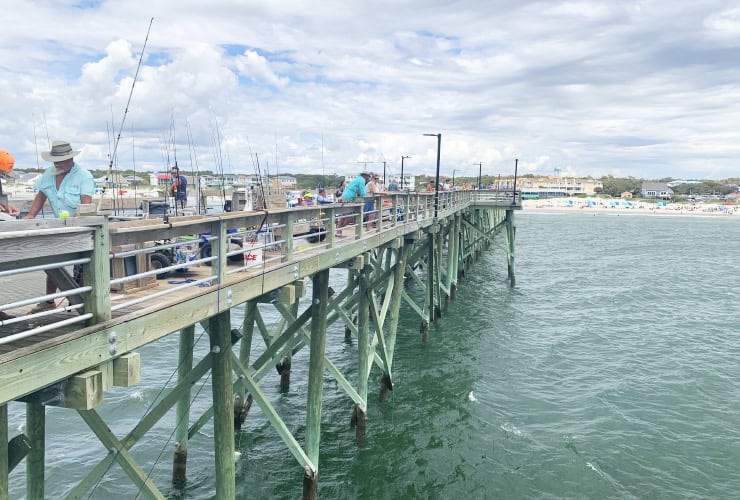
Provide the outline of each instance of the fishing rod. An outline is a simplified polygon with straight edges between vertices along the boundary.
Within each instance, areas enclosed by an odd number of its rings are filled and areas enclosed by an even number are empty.
[[[199,166],[192,136],[192,133],[189,122],[186,118],[186,131],[188,140],[191,168],[191,172],[193,167],[193,162],[195,165],[195,181],[194,189],[196,196],[196,206],[197,214],[201,215],[201,202],[202,204],[201,196],[200,175]],[[203,203],[203,215],[208,211]]]
[[[109,163],[108,174],[105,179],[107,183],[113,168],[113,159],[115,156],[125,122],[131,101],[133,93],[143,59],[151,28],[154,18],[152,17],[148,28],[140,56],[126,105],[123,115],[121,124],[118,135],[114,143],[113,152]],[[105,184],[98,203],[97,210],[100,210],[102,199],[105,193]]]
[[[138,216],[139,207],[137,203],[137,193],[138,181],[136,176],[135,155],[135,144],[134,127],[132,122],[131,126],[132,148],[132,160],[133,172],[134,194],[134,201],[135,215]]]
[[[176,153],[176,136],[174,116],[174,109],[171,110],[170,135],[173,152],[174,166],[170,168],[170,176],[171,184],[170,188],[173,189],[172,195],[174,203],[174,212],[175,216],[178,216],[178,197],[176,193],[179,191],[179,168]],[[178,178],[173,180],[171,172],[172,168],[176,168]]]

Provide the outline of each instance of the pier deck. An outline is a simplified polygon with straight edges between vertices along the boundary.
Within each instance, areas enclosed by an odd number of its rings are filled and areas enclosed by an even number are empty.
[[[258,403],[304,470],[304,497],[313,498],[317,480],[321,384],[325,368],[356,402],[357,439],[364,437],[368,376],[374,365],[383,372],[382,394],[393,388],[391,371],[399,307],[403,301],[420,317],[423,341],[428,338],[428,327],[454,297],[459,274],[503,231],[510,279],[514,284],[514,235],[513,212],[521,207],[512,192],[442,192],[435,203],[434,194],[403,194],[377,197],[376,206],[382,206],[375,225],[363,224],[362,203],[190,217],[120,222],[99,216],[0,223],[0,285],[4,289],[0,310],[18,317],[0,323],[0,417],[8,401],[27,400],[31,420],[43,403],[77,409],[108,449],[118,450],[115,459],[147,497],[160,498],[159,489],[141,478],[138,467],[125,453],[135,440],[118,440],[100,429],[94,407],[102,402],[106,386],[136,383],[136,372],[124,383],[109,375],[125,363],[129,373],[137,348],[177,331],[188,332],[198,323],[208,330],[214,349],[201,363],[213,370],[214,412],[199,419],[215,418],[216,476],[227,485],[216,492],[219,499],[233,497],[233,464],[233,423],[248,413],[247,399]],[[297,444],[260,392],[257,381],[272,366],[289,378],[291,354],[305,345],[310,351],[306,446]],[[357,336],[361,379],[352,385],[323,355],[327,322],[344,321],[348,335]],[[44,296],[45,273],[55,276],[63,292],[55,299],[76,309],[24,316]],[[26,486],[29,499],[43,497],[43,452],[36,444],[27,457],[28,476],[42,483]],[[268,332],[260,322],[258,304],[274,304],[285,320],[278,331]],[[159,269],[151,269],[152,253],[181,254],[165,279],[155,279]],[[341,267],[348,270],[347,289],[340,291],[328,290],[328,269]],[[249,346],[256,325],[268,348],[257,360],[250,359]],[[312,304],[301,313],[299,308],[303,279],[314,279]],[[425,304],[417,304],[403,291],[405,278],[424,289]],[[181,380],[164,412],[183,399],[190,372],[181,368]],[[246,306],[244,323],[234,328],[229,319],[230,309]],[[318,228],[311,239],[295,233],[305,223]],[[81,285],[70,278],[70,269],[75,264],[83,268]],[[38,391],[59,385],[56,399]],[[338,221],[346,217],[352,221],[336,235]],[[30,428],[28,439],[38,441],[39,429]],[[83,395],[69,391],[83,380]],[[0,484],[8,476],[0,459]],[[242,337],[238,356],[230,348]],[[413,272],[419,265],[426,270],[426,277]],[[181,347],[181,356],[188,357],[187,346]],[[0,441],[0,455],[9,453]],[[0,431],[8,423],[0,418]],[[120,277],[111,268],[125,271]]]

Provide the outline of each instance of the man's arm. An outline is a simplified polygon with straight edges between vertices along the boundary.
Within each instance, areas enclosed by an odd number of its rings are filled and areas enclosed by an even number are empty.
[[[41,191],[38,191],[33,201],[30,209],[28,215],[23,219],[34,219],[41,210],[47,198],[45,194]]]
[[[80,198],[80,203],[83,204],[88,204],[92,203],[92,196],[86,195],[81,195]]]

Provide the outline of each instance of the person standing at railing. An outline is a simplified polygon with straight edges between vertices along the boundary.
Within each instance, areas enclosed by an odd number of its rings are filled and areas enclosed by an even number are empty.
[[[331,201],[327,196],[326,190],[323,188],[318,189],[317,202],[319,205],[324,204],[328,204],[332,203],[332,199]]]
[[[65,218],[76,215],[77,205],[92,203],[92,196],[95,191],[95,181],[90,173],[75,163],[74,158],[81,152],[73,150],[68,141],[53,141],[50,151],[40,153],[44,161],[53,162],[54,166],[45,170],[35,185],[37,192],[28,214],[24,219],[33,219],[41,210],[44,204],[48,200],[55,217]],[[56,305],[54,299],[39,304],[32,309],[31,313],[54,309]],[[47,274],[46,285],[46,293],[50,295],[56,292],[57,285]],[[75,275],[79,273],[81,269],[75,268]]]
[[[344,189],[341,196],[338,201],[346,203],[355,202],[357,197],[363,197],[367,194],[366,186],[372,175],[370,172],[363,172],[351,181]],[[352,221],[352,216],[345,216],[339,218],[337,225],[337,236],[341,236],[341,228],[349,225]]]
[[[180,174],[179,167],[175,165],[171,170],[171,185],[170,187],[171,193],[175,201],[176,206],[181,209],[185,208],[187,201],[187,181],[186,177]]]

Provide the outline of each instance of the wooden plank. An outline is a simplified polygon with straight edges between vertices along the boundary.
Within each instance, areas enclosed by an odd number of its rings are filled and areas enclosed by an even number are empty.
[[[139,384],[141,377],[141,358],[139,353],[135,352],[131,352],[114,359],[112,363],[113,369],[113,385],[123,387],[131,387]]]
[[[20,255],[24,258],[35,258],[51,256],[58,256],[66,254],[91,251],[93,247],[92,229],[86,228],[73,228],[76,230],[70,234],[29,235],[22,237],[8,238],[0,239],[0,263],[6,263],[18,261]]]

